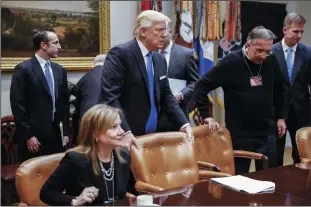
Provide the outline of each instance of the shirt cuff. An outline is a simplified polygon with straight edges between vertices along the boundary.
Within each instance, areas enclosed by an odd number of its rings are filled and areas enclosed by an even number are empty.
[[[185,127],[190,126],[190,124],[188,123],[184,124],[180,129],[181,132]]]

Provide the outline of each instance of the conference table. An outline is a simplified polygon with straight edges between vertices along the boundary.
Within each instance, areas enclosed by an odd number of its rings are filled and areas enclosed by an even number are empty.
[[[247,177],[260,180],[271,181],[275,183],[275,189],[273,192],[257,194],[249,194],[232,190],[226,187],[209,180],[204,182],[200,182],[196,184],[188,185],[179,188],[163,191],[159,193],[152,193],[155,204],[166,206],[203,206],[219,206],[229,205],[240,206],[244,205],[253,206],[311,206],[311,162],[308,163],[284,166],[283,167],[267,169],[260,171],[244,174],[242,175]],[[127,198],[107,205],[111,206],[125,206],[136,205],[136,198]]]

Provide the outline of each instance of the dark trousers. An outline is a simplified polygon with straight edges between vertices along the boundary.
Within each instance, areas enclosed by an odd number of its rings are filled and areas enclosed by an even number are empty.
[[[57,153],[63,152],[66,150],[65,149],[62,144],[62,140],[59,126],[57,124],[53,123],[53,127],[52,132],[50,137],[46,138],[35,137],[40,141],[41,145],[39,145],[39,151],[36,153],[29,152],[26,141],[21,142],[19,145],[19,158],[20,162],[22,162],[35,157]]]
[[[266,137],[233,137],[232,141],[234,150],[242,150],[260,153],[268,157],[269,161],[269,167],[276,167],[276,135],[275,133],[271,133]],[[251,159],[243,158],[235,158],[235,162],[236,174],[248,173],[250,167]],[[255,163],[256,171],[264,169],[263,168],[263,161],[261,160],[255,160]]]
[[[287,128],[289,132],[290,137],[292,146],[292,158],[294,163],[300,163],[300,158],[296,142],[296,132],[298,129],[302,127],[303,126],[299,126],[298,121],[293,110],[292,106],[289,112],[288,117],[286,122]],[[277,166],[283,166],[284,152],[285,145],[286,141],[286,135],[282,136],[284,137],[278,138],[277,139]]]

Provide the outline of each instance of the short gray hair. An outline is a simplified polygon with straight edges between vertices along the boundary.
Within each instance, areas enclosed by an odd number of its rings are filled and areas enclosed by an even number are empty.
[[[266,28],[263,26],[258,26],[254,28],[253,28],[249,34],[248,33],[247,41],[253,42],[254,40],[259,39],[272,40],[276,39],[276,35],[270,30]]]
[[[106,55],[102,54],[100,54],[96,56],[94,60],[94,66],[100,65],[104,65],[104,62],[106,58]]]
[[[284,28],[285,26],[289,26],[294,23],[299,24],[303,24],[303,26],[306,22],[306,20],[302,15],[295,13],[289,13],[285,18],[283,24]]]
[[[144,28],[150,28],[154,23],[161,22],[163,21],[167,23],[171,22],[170,18],[165,15],[162,13],[152,10],[145,10],[139,14],[136,20],[133,32],[134,37],[138,37],[141,29]]]

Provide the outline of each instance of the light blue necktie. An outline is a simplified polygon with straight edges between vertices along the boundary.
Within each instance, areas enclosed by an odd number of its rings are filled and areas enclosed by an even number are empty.
[[[55,103],[54,105],[55,101],[54,90],[53,86],[52,75],[49,68],[50,68],[50,63],[51,62],[47,61],[44,67],[45,69],[45,75],[49,88],[52,99],[52,106],[53,104],[52,111],[52,121],[54,121],[54,113]]]
[[[148,58],[147,63],[147,70],[149,86],[150,104],[150,113],[148,118],[147,123],[145,127],[145,133],[147,134],[156,132],[157,126],[158,116],[157,109],[155,104],[154,95],[154,76],[152,68],[152,54],[150,51],[147,55]]]
[[[287,54],[286,61],[287,67],[289,78],[289,79],[292,83],[292,77],[293,61],[293,50],[292,48],[288,48],[287,50]]]

